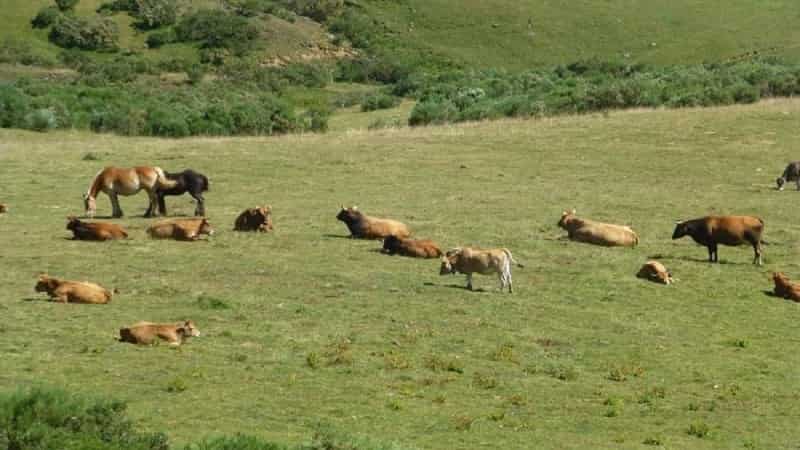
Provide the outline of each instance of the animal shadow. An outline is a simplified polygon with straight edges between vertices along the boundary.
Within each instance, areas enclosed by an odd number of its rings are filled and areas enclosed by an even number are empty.
[[[689,262],[698,263],[710,264],[733,265],[743,265],[746,263],[739,262],[735,262],[727,260],[720,260],[717,262],[709,262],[707,258],[701,258],[682,256],[677,256],[663,255],[659,254],[659,255],[648,256],[647,259],[653,259],[668,260]]]
[[[335,238],[342,239],[350,239],[352,238],[348,235],[327,234],[326,234],[323,234],[322,237],[325,238],[330,238],[337,239]]]

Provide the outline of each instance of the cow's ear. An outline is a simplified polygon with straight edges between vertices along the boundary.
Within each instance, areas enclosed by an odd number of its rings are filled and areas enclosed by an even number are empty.
[[[573,208],[571,212],[572,215],[575,215],[576,213],[576,209]]]
[[[354,205],[351,209],[354,211],[357,211],[358,210],[358,206]]]

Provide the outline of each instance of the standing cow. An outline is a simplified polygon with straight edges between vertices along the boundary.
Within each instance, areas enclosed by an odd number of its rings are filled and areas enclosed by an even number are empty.
[[[440,275],[462,273],[467,275],[467,289],[473,290],[472,279],[473,272],[486,275],[496,273],[499,279],[501,290],[507,286],[510,294],[512,290],[512,282],[511,263],[516,264],[519,268],[524,266],[515,261],[510,251],[505,248],[483,250],[469,247],[460,247],[448,251],[445,255],[441,257]]]
[[[789,163],[786,167],[782,175],[776,179],[777,189],[782,191],[784,188],[784,184],[789,181],[796,181],[797,189],[800,190],[800,161],[795,161]]]
[[[673,240],[689,235],[696,243],[708,247],[709,262],[718,262],[718,244],[729,246],[737,246],[745,244],[751,244],[754,250],[754,257],[753,264],[762,265],[762,235],[764,228],[764,223],[762,219],[752,216],[708,216],[700,218],[677,223],[672,238]]]

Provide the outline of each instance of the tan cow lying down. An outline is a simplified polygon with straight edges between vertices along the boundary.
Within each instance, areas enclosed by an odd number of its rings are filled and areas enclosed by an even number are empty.
[[[90,240],[101,241],[127,238],[128,234],[124,228],[116,224],[100,222],[84,222],[72,216],[67,218],[68,222],[66,228],[72,232],[75,240]]]
[[[671,274],[664,265],[657,261],[651,260],[644,264],[636,275],[636,277],[668,285],[672,283],[673,279]]]
[[[431,240],[422,239],[418,240],[407,238],[399,238],[393,235],[389,235],[383,242],[382,252],[392,255],[396,253],[405,256],[423,258],[434,258],[441,257],[443,253],[436,243]]]
[[[398,221],[390,219],[384,219],[368,216],[359,211],[357,205],[346,209],[342,204],[341,209],[336,218],[345,223],[351,234],[350,238],[373,239],[383,239],[391,235],[401,238],[405,238],[410,235],[410,231],[406,225]]]
[[[187,320],[183,322],[161,324],[163,323],[139,322],[129,327],[119,329],[120,341],[138,344],[150,345],[154,343],[159,339],[167,341],[170,346],[180,346],[184,341],[190,337],[199,337],[200,333],[192,320]]]
[[[622,246],[633,247],[637,245],[639,241],[638,235],[628,226],[618,225],[592,221],[587,219],[582,219],[575,216],[576,211],[574,209],[570,212],[564,211],[557,225],[568,232],[569,239],[576,241],[605,246]]]
[[[510,250],[503,248],[485,250],[467,247],[459,247],[448,251],[441,259],[440,275],[462,273],[467,275],[467,289],[472,290],[472,273],[486,274],[496,273],[500,281],[501,290],[508,285],[508,292],[512,293],[512,282],[511,263],[515,264],[519,267],[524,267],[514,260]]]
[[[202,234],[213,235],[214,232],[206,218],[193,218],[191,219],[176,219],[158,222],[147,229],[147,233],[153,238],[166,239],[174,239],[184,241],[193,241],[199,239]]]
[[[273,230],[273,225],[271,215],[271,206],[265,206],[263,207],[256,207],[245,210],[239,215],[235,221],[234,231],[252,231],[267,232]]]
[[[772,276],[775,285],[774,288],[774,294],[779,297],[792,300],[796,302],[800,302],[800,286],[796,283],[791,282],[789,278],[784,274],[780,272],[775,272]]]
[[[96,284],[87,281],[81,282],[61,280],[41,274],[35,287],[35,292],[46,292],[54,301],[64,303],[105,304],[111,301],[112,296],[112,292]]]

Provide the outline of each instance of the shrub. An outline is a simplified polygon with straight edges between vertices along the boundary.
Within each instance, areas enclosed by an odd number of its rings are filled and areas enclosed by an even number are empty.
[[[365,112],[383,109],[388,109],[396,107],[400,103],[400,99],[396,97],[383,93],[377,93],[366,96],[364,99],[361,106],[361,110]]]
[[[126,407],[125,403],[115,401],[83,399],[58,390],[33,389],[0,397],[0,428],[3,432],[0,438],[9,449],[46,449],[51,448],[70,449],[117,450],[168,450],[167,436],[159,433],[143,433],[136,430],[125,414]]]
[[[80,50],[72,49],[65,49],[59,54],[59,58],[63,64],[64,64],[68,67],[76,70],[80,70],[80,68],[87,65],[91,63],[91,58]]]
[[[74,9],[74,8],[77,4],[79,0],[55,0],[55,3],[60,11],[70,11]]]
[[[153,136],[174,137],[184,137],[190,134],[189,126],[184,116],[179,112],[170,108],[166,105],[159,105],[148,108],[145,123],[145,129],[146,133]]]
[[[332,74],[327,66],[320,64],[291,64],[278,69],[273,69],[279,77],[287,81],[292,85],[301,85],[307,87],[311,87],[322,88],[332,81]]]
[[[175,0],[135,0],[135,10],[132,15],[137,19],[136,26],[141,29],[152,29],[174,24],[177,18],[177,5]]]
[[[195,85],[202,82],[204,76],[206,71],[204,66],[200,64],[193,64],[187,69],[187,73],[188,79],[190,84]]]
[[[314,107],[306,111],[301,118],[303,122],[303,129],[312,132],[324,132],[328,130],[328,123],[331,113],[330,109],[322,107]]]
[[[341,14],[345,10],[344,0],[294,0],[288,4],[296,14],[308,17],[318,22],[324,22],[333,17]]]
[[[48,55],[37,52],[28,41],[12,38],[6,38],[0,46],[0,63],[6,63],[41,66],[51,66],[56,65],[56,61]]]
[[[57,17],[61,14],[60,10],[56,7],[52,6],[47,6],[40,9],[34,18],[30,21],[33,28],[46,28],[52,25],[56,21]]]
[[[167,44],[176,42],[177,38],[174,29],[168,29],[166,30],[152,33],[147,37],[146,42],[149,48],[159,48]]]
[[[38,109],[28,113],[25,117],[25,128],[30,130],[43,132],[57,128],[56,114],[51,109]]]
[[[410,114],[409,121],[409,126],[414,126],[434,124],[440,124],[455,121],[458,116],[458,110],[454,104],[447,100],[430,100],[417,103]]]
[[[332,20],[329,26],[329,31],[334,34],[349,41],[355,48],[368,48],[378,36],[378,25],[373,19],[366,15],[353,9],[347,9],[344,13]]]
[[[30,107],[30,99],[24,92],[13,86],[0,84],[0,127],[6,128],[17,127],[22,127],[23,119],[27,114]]]
[[[63,48],[77,48],[85,50],[116,50],[119,33],[116,23],[109,18],[97,17],[91,20],[86,20],[70,15],[58,15],[49,35],[49,39],[55,44]]]
[[[182,18],[175,28],[177,39],[182,42],[201,41],[203,48],[225,48],[230,49],[237,53],[242,53],[250,49],[259,35],[259,29],[246,18],[214,10],[200,10]]]

